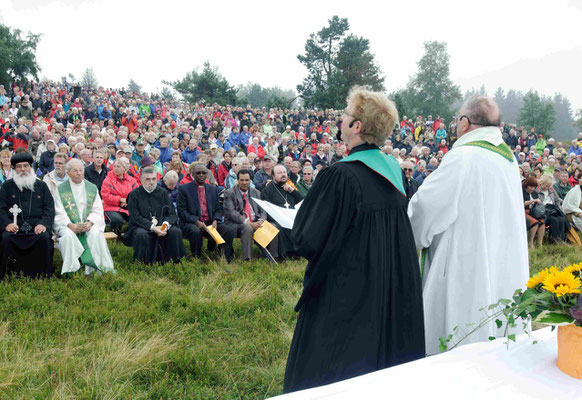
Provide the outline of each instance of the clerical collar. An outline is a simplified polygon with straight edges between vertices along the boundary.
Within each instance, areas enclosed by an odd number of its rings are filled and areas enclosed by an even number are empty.
[[[370,144],[366,142],[356,146],[350,150],[349,154],[351,155],[360,151],[372,150],[376,150],[380,148],[376,145]]]
[[[73,186],[78,187],[82,186],[83,184],[83,182],[79,183],[76,183],[71,180],[70,179],[70,184],[73,188]]]

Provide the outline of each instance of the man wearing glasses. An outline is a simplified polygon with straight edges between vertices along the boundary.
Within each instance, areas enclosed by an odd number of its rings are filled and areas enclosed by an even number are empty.
[[[398,122],[397,108],[384,94],[355,87],[348,97],[341,128],[341,138],[350,150],[350,155],[320,171],[297,214],[292,231],[292,238],[297,252],[308,260],[302,294],[295,308],[299,313],[286,368],[284,390],[289,392],[330,383],[424,357],[424,334],[420,272],[411,228],[407,213],[408,202],[402,183],[402,171],[394,157],[383,154],[379,149]]]
[[[209,170],[202,164],[195,164],[194,169],[194,181],[178,187],[177,207],[180,223],[184,238],[189,239],[192,255],[198,259],[201,255],[203,236],[208,238],[207,250],[212,251],[216,248],[216,243],[208,232],[208,227],[213,226],[226,242],[218,247],[225,256],[229,263],[233,255],[232,243],[236,232],[230,227],[222,223],[223,215],[223,208],[219,201],[219,190],[217,186],[206,183]]]
[[[414,194],[415,194],[419,187],[418,183],[415,179],[411,178],[414,171],[413,163],[409,161],[406,161],[401,164],[401,166],[403,173],[403,183],[407,198],[410,200]]]
[[[509,147],[503,142],[500,128],[501,116],[497,104],[490,98],[483,96],[473,96],[462,105],[456,128],[458,139],[435,171],[427,177],[409,204],[408,213],[413,229],[417,248],[422,250],[421,259],[427,354],[436,354],[439,349],[439,338],[453,334],[457,326],[460,332],[470,332],[470,324],[479,322],[483,316],[481,309],[503,298],[511,298],[515,290],[523,286],[529,275],[525,217],[518,165]],[[465,343],[487,341],[489,337],[503,336],[503,332],[493,322],[468,337]]]

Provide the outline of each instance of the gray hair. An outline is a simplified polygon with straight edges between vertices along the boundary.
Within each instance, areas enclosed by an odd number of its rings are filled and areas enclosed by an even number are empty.
[[[152,154],[152,153],[157,155],[158,157],[161,153],[160,150],[157,148],[155,147],[153,147],[151,148],[149,153]]]
[[[143,178],[144,175],[157,174],[154,168],[152,167],[146,167],[142,169],[140,174],[140,178]]]
[[[179,179],[178,175],[175,171],[171,170],[164,175],[163,180],[166,184],[170,183],[171,182],[175,182],[177,183]]]
[[[470,96],[465,102],[461,108],[466,116],[469,118],[472,124],[483,126],[500,126],[501,120],[501,113],[497,105],[493,99],[486,96]]]
[[[71,159],[71,160],[67,162],[66,166],[66,170],[67,172],[76,164],[77,164],[83,168],[84,168],[84,165],[82,161],[78,159],[74,158]]]

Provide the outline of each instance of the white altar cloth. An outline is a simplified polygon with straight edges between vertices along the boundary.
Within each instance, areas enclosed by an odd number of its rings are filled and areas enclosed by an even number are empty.
[[[538,341],[535,345],[526,335],[519,335],[516,342],[511,342],[508,349],[504,339],[461,346],[451,351],[328,385],[278,396],[277,400],[322,399],[328,400],[351,399],[481,399],[494,400],[509,399],[513,400],[524,399],[582,399],[582,381],[571,377],[560,371],[556,366],[557,352],[557,329],[552,332],[550,327],[533,332],[532,337]]]

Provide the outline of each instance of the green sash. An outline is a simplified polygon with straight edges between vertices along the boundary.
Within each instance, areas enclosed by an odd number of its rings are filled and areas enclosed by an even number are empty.
[[[85,189],[87,197],[87,206],[86,204],[84,215],[80,217],[78,210],[71,188],[70,180],[68,179],[57,187],[59,195],[68,217],[73,224],[85,222],[97,194],[97,187],[93,184],[85,180]],[[98,269],[94,261],[87,242],[87,235],[84,231],[76,235],[83,246],[84,250],[80,258],[82,264]]]
[[[398,163],[394,157],[386,155],[378,149],[371,149],[357,152],[346,157],[338,162],[350,162],[359,161],[375,172],[379,174],[389,181],[395,188],[405,196],[406,196],[402,180],[402,171]]]
[[[460,146],[474,146],[483,148],[494,152],[502,156],[511,162],[515,161],[515,158],[511,150],[504,141],[500,145],[496,146],[487,141],[473,141]]]

